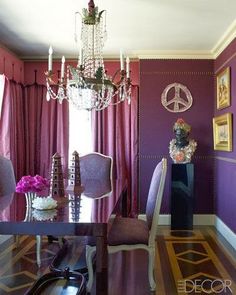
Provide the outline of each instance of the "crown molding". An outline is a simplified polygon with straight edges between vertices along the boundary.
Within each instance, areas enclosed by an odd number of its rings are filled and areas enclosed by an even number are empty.
[[[175,51],[151,51],[135,52],[136,56],[140,59],[152,60],[153,59],[216,59],[224,50],[236,37],[236,19],[235,19],[220,38],[217,42],[215,46],[210,50],[204,50],[196,51],[192,50],[181,51],[183,50]]]
[[[47,62],[48,60],[48,56],[21,56],[20,59],[21,59],[25,62]],[[104,61],[117,62],[121,61],[120,60],[119,57],[111,55],[103,55],[103,57]],[[77,58],[72,56],[67,56],[69,57],[64,57],[66,58],[66,62],[76,62]],[[131,61],[138,61],[138,57],[137,56],[129,55]],[[61,60],[61,56],[53,56],[53,61],[57,61],[60,62]]]
[[[141,52],[137,53],[138,58],[141,59],[151,59],[149,60],[156,59],[212,59],[213,57],[211,51],[201,50],[202,51],[191,50],[181,51],[183,50],[175,51],[170,51],[166,50],[168,51],[149,51]]]
[[[134,54],[129,55],[130,59],[133,61],[144,60],[165,59],[213,59],[213,55],[209,52],[203,52],[199,51],[189,52],[188,53],[181,51],[182,52],[171,51],[167,53],[159,53],[161,52],[149,54],[145,52],[146,53],[141,53],[136,55]],[[46,62],[48,58],[47,56],[21,56],[17,58],[19,58],[25,62],[41,62],[45,61]],[[114,57],[103,55],[104,62],[105,61],[119,61],[119,57]],[[76,61],[76,57],[66,57],[66,62],[71,62]],[[60,62],[61,60],[61,56],[54,56],[52,60]]]
[[[225,32],[221,37],[213,48],[211,52],[214,59],[216,59],[230,43],[235,39],[236,35],[236,19],[235,19],[228,28]]]

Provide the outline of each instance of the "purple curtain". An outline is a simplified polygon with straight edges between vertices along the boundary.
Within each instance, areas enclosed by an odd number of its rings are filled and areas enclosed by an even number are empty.
[[[93,145],[94,151],[113,157],[113,177],[118,178],[126,177],[128,187],[128,209],[130,216],[137,214],[138,194],[138,115],[138,86],[132,86],[132,97],[130,106],[126,101],[115,106],[110,106],[103,111],[93,112],[92,128],[93,134]]]
[[[45,93],[42,103],[41,128],[41,136],[40,141],[41,145],[40,154],[40,164],[41,162],[40,171],[40,175],[45,175],[43,176],[48,177],[51,170],[51,162],[52,156],[56,151],[61,155],[62,159],[62,163],[64,175],[67,179],[68,167],[69,138],[69,105],[67,101],[64,101],[61,105],[58,100],[52,100],[49,102],[46,101],[46,88],[44,89]]]
[[[40,138],[42,130],[41,129],[42,121],[41,123],[42,111],[42,107],[43,101],[46,96],[45,91],[45,87],[40,85],[34,84],[24,88],[24,115],[25,145],[24,143],[25,155],[25,161],[27,174],[33,175],[41,173],[40,169],[41,165],[40,161],[41,159],[40,155],[41,145]]]
[[[24,138],[25,138],[24,119],[23,104],[24,106],[23,97],[23,85],[9,80],[5,76],[5,81],[3,99],[1,116],[0,125],[0,154],[5,157],[9,158],[12,161],[16,178],[17,180],[26,170],[24,145],[25,147]]]
[[[23,175],[32,175],[39,174],[45,177],[49,177],[51,165],[51,157],[55,152],[59,152],[62,156],[65,171],[67,171],[68,159],[69,133],[69,118],[68,103],[59,104],[57,100],[48,102],[46,100],[46,86],[36,84],[25,86],[9,80],[5,77],[5,85],[3,98],[2,113],[0,123],[0,154],[12,160],[17,182]]]
[[[32,175],[35,174],[39,174],[49,179],[51,170],[51,163],[52,155],[57,152],[62,156],[62,163],[65,171],[67,174],[68,166],[69,133],[69,107],[67,102],[59,103],[58,100],[51,100],[49,103],[46,99],[46,87],[42,85],[34,84],[25,87],[25,109],[28,116],[25,127],[27,134],[27,138],[28,144],[26,145],[28,149],[26,152],[28,168]]]

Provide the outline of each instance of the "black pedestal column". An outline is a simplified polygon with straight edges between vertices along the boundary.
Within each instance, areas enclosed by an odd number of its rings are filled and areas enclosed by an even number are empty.
[[[171,229],[176,230],[193,229],[193,217],[194,195],[194,165],[191,163],[184,164],[172,164],[171,187]]]

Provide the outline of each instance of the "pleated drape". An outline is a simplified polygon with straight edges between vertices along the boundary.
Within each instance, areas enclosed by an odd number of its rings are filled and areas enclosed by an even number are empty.
[[[113,157],[113,177],[118,178],[126,178],[128,186],[128,210],[130,215],[136,215],[138,203],[137,197],[138,199],[138,86],[132,86],[132,95],[131,104],[128,104],[127,101],[121,103],[115,106],[110,106],[103,111],[93,112],[92,126],[93,144],[94,151]]]
[[[39,174],[48,178],[50,177],[51,163],[51,157],[55,152],[59,152],[62,157],[64,171],[67,172],[68,162],[69,130],[69,111],[67,102],[60,104],[55,100],[48,102],[46,100],[46,86],[35,84],[25,86],[5,78],[5,83],[2,108],[0,123],[0,154],[12,160],[17,182],[23,175],[32,175]]]

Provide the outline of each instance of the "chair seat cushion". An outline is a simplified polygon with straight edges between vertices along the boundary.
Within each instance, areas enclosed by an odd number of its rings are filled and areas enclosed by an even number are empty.
[[[148,245],[149,231],[148,225],[147,225],[146,221],[140,220],[136,218],[130,218],[116,217],[111,227],[110,231],[108,235],[108,244],[111,246],[123,245],[144,244]]]

